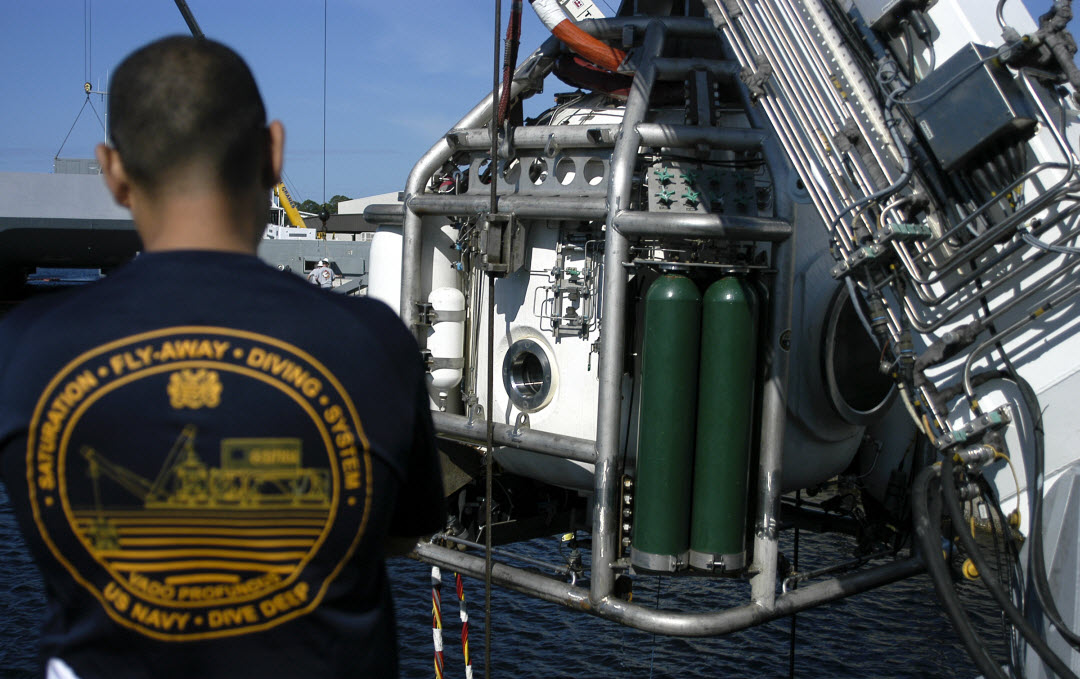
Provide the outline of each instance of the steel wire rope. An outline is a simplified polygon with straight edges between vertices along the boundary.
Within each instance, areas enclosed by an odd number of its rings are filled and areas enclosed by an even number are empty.
[[[84,0],[84,81],[89,83],[91,78],[92,68],[92,0]]]
[[[485,678],[490,678],[492,629],[491,608],[492,568],[493,570],[492,536],[493,455],[494,451],[493,393],[494,387],[493,377],[494,365],[494,292],[495,276],[489,272],[487,291],[487,352],[488,356],[487,377],[486,427],[487,431],[486,454],[484,458],[485,484],[485,523],[484,527],[485,541],[485,607],[484,632]]]
[[[654,632],[651,639],[650,648],[649,679],[653,678],[656,641],[656,633]],[[657,588],[655,609],[659,611],[661,599],[662,574],[657,574]]]
[[[981,576],[980,580],[1012,624],[1036,652],[1059,677],[1065,678],[1078,679],[1060,657],[1056,655],[1011,600],[1010,596],[1001,589],[1000,583],[990,576],[991,570],[974,538],[968,531],[961,528],[955,531]],[[954,483],[953,472],[954,468],[951,455],[945,454],[941,470],[941,489],[945,507],[954,526],[964,526],[963,512]]]
[[[796,628],[797,614],[793,613],[790,617],[789,656],[789,679],[794,679],[795,675],[796,639]],[[799,546],[800,530],[797,524],[793,532],[793,572],[798,573],[798,568]],[[795,505],[796,513],[801,508],[801,490],[796,490]],[[797,589],[798,585],[797,580],[793,584],[793,589]]]
[[[325,207],[326,204],[326,119],[327,83],[327,31],[328,19],[327,0],[324,0],[324,38],[323,85],[322,128],[322,202]],[[325,230],[325,221],[322,226]]]
[[[107,136],[107,130],[105,124],[100,115],[96,110],[96,108],[93,104],[88,94],[87,100],[94,114],[102,128],[104,134]]]
[[[487,401],[485,410],[486,428],[486,453],[484,457],[485,491],[485,524],[484,528],[485,542],[485,564],[484,673],[485,679],[491,679],[491,644],[492,640],[491,597],[493,561],[492,554],[492,517],[494,430],[493,412],[494,368],[494,317],[495,309],[494,298],[495,274],[489,271],[487,277]],[[501,0],[494,0],[494,11],[492,91],[490,118],[490,130],[491,144],[489,169],[490,175],[490,205],[489,218],[497,212],[497,196],[498,120],[500,65]]]
[[[62,143],[57,151],[54,155],[54,161],[57,159],[65,144],[82,114],[82,113],[86,106],[90,101],[90,95],[87,94],[86,98]]]
[[[511,85],[513,70],[517,60],[521,29],[522,9],[523,5],[522,0],[511,0],[511,11],[506,31],[502,69],[502,87],[497,116],[497,127],[501,129],[506,120],[510,105],[511,93]],[[496,180],[496,169],[493,156],[492,173],[492,182]]]

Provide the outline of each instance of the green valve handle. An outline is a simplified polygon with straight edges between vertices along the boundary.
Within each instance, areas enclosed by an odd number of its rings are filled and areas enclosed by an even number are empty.
[[[663,184],[667,184],[674,178],[674,174],[666,168],[661,168],[661,169],[653,171],[658,180]]]
[[[682,178],[686,184],[691,185],[696,183],[697,175],[695,172],[687,171],[682,172]]]
[[[688,188],[685,193],[683,193],[681,197],[685,199],[689,203],[695,204],[699,202],[701,198],[701,192]]]
[[[657,194],[659,202],[665,205],[669,205],[673,202],[675,193],[675,189],[661,189]]]

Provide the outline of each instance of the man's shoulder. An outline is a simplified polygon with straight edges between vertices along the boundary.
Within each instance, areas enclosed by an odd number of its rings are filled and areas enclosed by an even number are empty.
[[[67,307],[78,308],[81,300],[96,283],[83,287],[50,293],[22,301],[10,311],[0,317],[0,348],[10,342],[16,341],[22,336],[42,324],[47,324],[53,321],[62,322]]]
[[[395,349],[417,351],[416,340],[395,311],[384,302],[374,298],[363,296],[346,296],[330,293],[336,306],[344,313],[352,316],[366,327],[369,332],[387,346]],[[325,295],[327,291],[320,291]]]

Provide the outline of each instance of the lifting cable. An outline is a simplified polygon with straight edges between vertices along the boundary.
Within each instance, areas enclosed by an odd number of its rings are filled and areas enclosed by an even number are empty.
[[[484,519],[485,568],[484,631],[484,675],[486,679],[491,679],[491,657],[492,625],[491,611],[492,559],[492,513],[494,436],[493,429],[494,311],[494,291],[495,277],[493,272],[489,272],[487,291],[487,401],[485,409],[486,429],[486,449],[484,459],[485,484]],[[489,166],[490,176],[490,214],[497,213],[497,162],[498,138],[497,134],[500,66],[499,38],[501,27],[501,0],[494,0],[494,50],[492,79],[493,83],[490,121],[491,153]]]
[[[96,110],[91,100],[91,95],[88,88],[86,98],[69,130],[56,153],[54,155],[54,160],[57,159],[78,122],[87,105],[89,104],[103,130],[103,133],[107,134],[105,126],[100,115]]]
[[[486,453],[484,457],[485,485],[485,521],[484,525],[485,563],[484,643],[484,657],[485,677],[491,677],[491,644],[493,627],[491,615],[491,595],[493,562],[492,555],[492,524],[493,464],[494,445],[493,436],[493,405],[494,325],[493,319],[495,310],[494,299],[494,290],[495,276],[489,273],[487,291],[488,302],[487,309],[488,318],[487,329],[488,354],[486,419],[487,423],[487,438]]]
[[[789,679],[794,679],[795,675],[796,633],[796,621],[797,615],[793,613],[791,616],[790,633],[789,658]],[[792,567],[793,573],[798,573],[799,545],[800,530],[798,525],[795,525],[793,535],[793,563]],[[795,507],[797,513],[801,505],[801,490],[797,490],[795,498]],[[798,579],[793,582],[793,589],[798,587]]]
[[[652,635],[650,652],[649,673],[649,679],[653,679],[653,675],[656,643],[656,634],[655,631]],[[657,591],[655,609],[659,611],[661,600],[662,574],[657,574]]]
[[[507,25],[503,60],[502,79],[502,86],[496,123],[497,128],[502,129],[509,109],[511,84],[513,71],[516,65],[520,40],[522,11],[523,4],[521,0],[512,0],[510,17]],[[491,170],[494,172],[494,165]]]
[[[84,82],[90,82],[92,70],[92,0],[84,0]]]
[[[322,141],[322,202],[324,206],[327,202],[326,195],[326,115],[327,108],[326,106],[327,96],[327,0],[324,0],[324,39],[323,82],[323,100]],[[322,228],[325,230],[325,221]]]

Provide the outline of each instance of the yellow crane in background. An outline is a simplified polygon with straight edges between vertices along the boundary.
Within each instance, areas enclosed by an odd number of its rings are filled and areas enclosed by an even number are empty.
[[[274,187],[274,192],[286,214],[290,223],[295,227],[300,228],[306,228],[306,224],[295,206],[287,189],[282,181]]]

